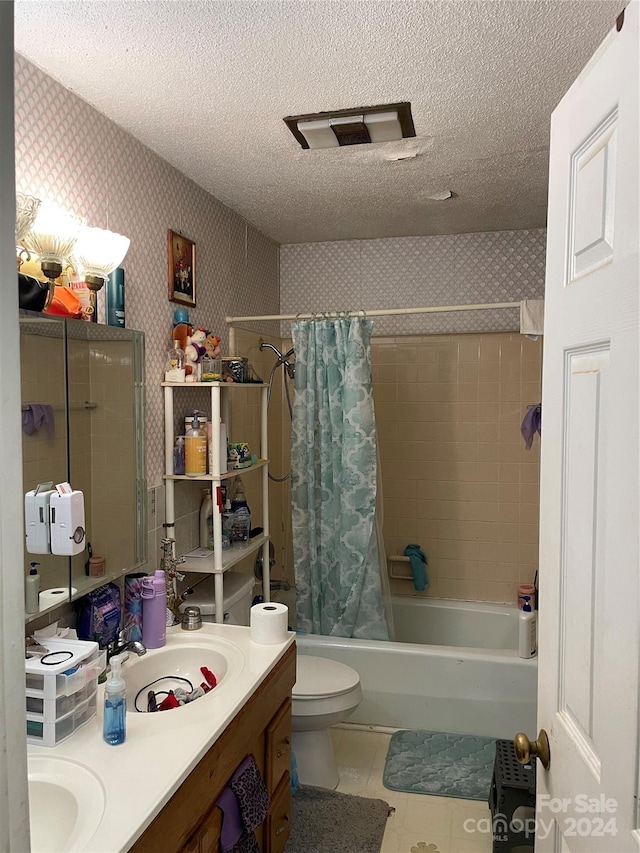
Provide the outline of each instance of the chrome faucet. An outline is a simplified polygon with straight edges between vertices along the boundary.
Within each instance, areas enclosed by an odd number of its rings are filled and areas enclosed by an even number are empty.
[[[133,651],[136,655],[141,656],[147,653],[147,647],[140,641],[136,640],[128,640],[126,628],[119,632],[117,639],[107,645],[106,649],[107,653],[107,663],[113,657],[117,655],[121,656],[121,661],[124,662],[129,658],[129,651]]]

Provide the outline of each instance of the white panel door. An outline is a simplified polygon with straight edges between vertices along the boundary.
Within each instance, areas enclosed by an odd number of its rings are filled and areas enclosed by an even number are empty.
[[[569,853],[621,853],[638,849],[638,715],[640,620],[639,545],[639,283],[638,260],[639,225],[638,44],[639,4],[635,0],[626,8],[621,31],[613,30],[553,114],[551,133],[542,415],[538,725],[548,731],[551,757],[548,771],[539,762],[536,850]]]

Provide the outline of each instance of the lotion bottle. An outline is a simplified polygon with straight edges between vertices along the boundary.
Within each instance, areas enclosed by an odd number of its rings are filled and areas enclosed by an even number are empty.
[[[40,577],[37,571],[38,562],[30,562],[30,571],[25,580],[25,607],[26,613],[31,614],[39,612],[39,599]]]
[[[207,472],[207,440],[205,431],[201,427],[199,418],[195,414],[191,427],[187,432],[185,438],[185,475],[194,477],[205,476]]]
[[[111,671],[105,685],[104,698],[103,734],[104,741],[110,745],[118,745],[124,743],[126,736],[126,706],[125,683],[120,674],[121,662],[120,656],[113,656],[110,662]]]
[[[531,598],[528,594],[523,596],[524,601],[522,610],[519,613],[519,643],[518,650],[520,658],[530,658],[536,655],[537,651],[537,626],[536,613],[531,610]]]

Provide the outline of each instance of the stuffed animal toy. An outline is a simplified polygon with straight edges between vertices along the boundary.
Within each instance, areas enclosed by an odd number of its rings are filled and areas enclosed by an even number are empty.
[[[187,371],[187,381],[196,381],[197,372],[196,367],[202,356],[206,354],[204,343],[207,337],[207,333],[205,329],[199,328],[187,337],[185,350],[185,355]]]
[[[180,323],[174,327],[172,335],[173,340],[178,340],[180,344],[180,348],[184,351],[186,351],[187,343],[191,334],[193,333],[193,326],[187,323]],[[185,375],[191,374],[192,368],[185,358]]]
[[[221,351],[219,344],[221,343],[221,339],[218,335],[208,334],[204,342],[204,347],[206,351],[206,355],[211,358],[215,358],[219,356]]]

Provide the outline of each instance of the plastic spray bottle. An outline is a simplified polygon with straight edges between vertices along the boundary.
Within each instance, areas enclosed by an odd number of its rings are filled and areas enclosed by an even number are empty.
[[[30,562],[30,571],[25,580],[25,607],[26,613],[31,614],[35,613],[39,611],[39,599],[40,577],[37,571],[38,562]]]
[[[126,736],[126,704],[125,683],[121,676],[121,656],[113,656],[110,662],[111,670],[105,686],[104,697],[103,735],[106,744],[117,745],[124,743]]]

